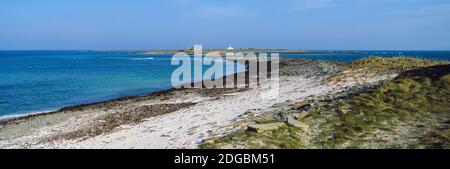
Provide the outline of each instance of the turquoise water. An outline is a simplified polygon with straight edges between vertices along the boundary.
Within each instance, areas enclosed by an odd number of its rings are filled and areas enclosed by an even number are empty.
[[[101,52],[79,51],[0,51],[0,117],[4,116],[55,110],[67,106],[103,101],[126,96],[144,95],[153,92],[171,88],[171,79],[172,71],[178,67],[170,65],[172,55],[167,54],[151,55],[121,52]]]
[[[153,92],[171,88],[171,73],[177,67],[170,64],[172,55],[151,55],[123,52],[64,51],[0,51],[0,117],[55,110],[67,106],[103,101],[126,96],[144,95]],[[398,53],[375,51],[338,51],[330,54],[325,51],[321,54],[279,54],[283,57],[318,59],[347,62],[373,55],[381,55],[387,57],[408,55],[421,58],[440,60],[449,60],[450,52],[423,52],[413,51]]]

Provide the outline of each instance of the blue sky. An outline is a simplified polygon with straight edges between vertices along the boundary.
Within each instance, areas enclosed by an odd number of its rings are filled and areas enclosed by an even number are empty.
[[[83,0],[0,0],[0,50],[91,49],[178,49],[197,43],[203,44],[205,48],[223,48],[231,41],[235,47],[306,49],[366,49],[381,50],[385,49],[398,50],[450,50],[450,0],[287,0],[283,1],[273,0]]]

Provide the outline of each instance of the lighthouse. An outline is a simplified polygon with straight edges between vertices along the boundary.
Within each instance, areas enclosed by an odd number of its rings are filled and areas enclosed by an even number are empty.
[[[227,49],[227,51],[233,51],[234,49],[231,44],[230,42]]]

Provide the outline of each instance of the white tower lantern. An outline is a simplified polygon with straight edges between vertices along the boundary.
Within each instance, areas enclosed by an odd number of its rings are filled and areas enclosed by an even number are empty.
[[[227,49],[229,51],[235,50],[234,49],[231,44],[230,42],[229,45]]]

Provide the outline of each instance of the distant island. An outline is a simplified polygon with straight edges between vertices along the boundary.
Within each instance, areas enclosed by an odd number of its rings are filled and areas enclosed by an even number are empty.
[[[299,50],[278,49],[259,49],[249,48],[247,49],[234,49],[233,51],[237,53],[237,52],[248,53],[291,53],[295,54],[312,53],[324,53],[322,52],[313,51]],[[174,50],[94,50],[92,51],[101,52],[125,52],[136,53],[155,54],[174,54],[180,52],[184,52],[188,54],[192,54],[195,52],[190,48],[185,48],[187,49],[178,50],[172,49]],[[205,54],[214,52],[223,54],[227,52],[227,49],[203,49],[203,53]]]

